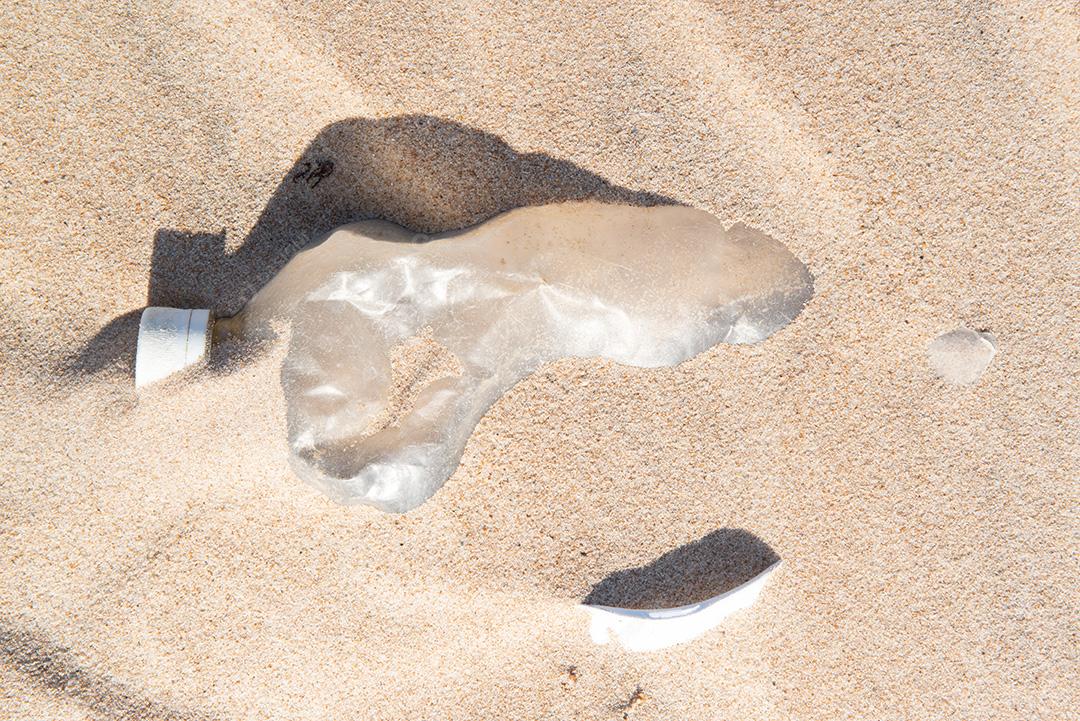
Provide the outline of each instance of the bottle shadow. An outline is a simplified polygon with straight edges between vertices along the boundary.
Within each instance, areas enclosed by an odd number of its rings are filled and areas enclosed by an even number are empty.
[[[235,252],[227,250],[226,234],[160,229],[154,237],[147,305],[210,309],[219,317],[234,315],[299,250],[341,224],[368,219],[384,219],[425,234],[465,228],[516,207],[585,199],[631,205],[676,204],[672,199],[658,194],[624,188],[578,166],[543,153],[519,153],[496,135],[447,120],[425,115],[407,115],[381,119],[353,118],[332,123],[319,132],[284,176],[257,221]],[[110,369],[131,374],[141,307],[114,318],[64,364],[63,373],[92,374]]]
[[[745,530],[724,528],[712,532],[700,539],[668,552],[645,566],[617,571],[594,585],[582,604],[634,609],[662,609],[697,603],[727,592],[752,579],[779,560],[779,556],[760,538]]]

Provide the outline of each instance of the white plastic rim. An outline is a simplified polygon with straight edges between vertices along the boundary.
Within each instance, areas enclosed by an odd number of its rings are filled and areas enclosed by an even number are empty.
[[[605,644],[614,638],[628,651],[652,651],[694,640],[717,625],[734,612],[747,608],[755,602],[769,575],[781,564],[777,561],[751,580],[725,593],[695,604],[666,609],[641,610],[591,605],[581,605],[591,616],[590,635],[595,644]]]
[[[184,368],[201,362],[209,350],[211,321],[209,309],[180,309],[161,307],[148,307],[143,311],[140,322],[135,363],[135,387],[140,388],[166,377]]]

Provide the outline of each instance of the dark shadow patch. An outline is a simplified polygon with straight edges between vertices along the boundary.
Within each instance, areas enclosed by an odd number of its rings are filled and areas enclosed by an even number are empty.
[[[136,344],[142,309],[135,309],[116,317],[100,330],[84,347],[64,361],[61,369],[64,374],[90,375],[105,372],[121,373],[133,377]]]
[[[301,249],[341,224],[369,219],[385,219],[421,233],[436,233],[469,227],[515,207],[587,199],[627,205],[676,204],[665,196],[620,187],[578,166],[542,153],[518,153],[498,136],[451,121],[421,114],[381,119],[355,118],[335,122],[322,130],[287,171],[255,224],[235,252],[229,252],[225,233],[161,229],[154,238],[147,305],[211,309],[218,318],[233,315]],[[118,366],[132,367],[139,308],[112,321],[63,366],[66,372],[91,373]]]
[[[0,661],[24,675],[36,686],[65,695],[98,717],[112,721],[210,721],[213,717],[207,713],[177,708],[154,700],[125,684],[103,674],[87,669],[79,664],[68,649],[28,631],[0,626]]]
[[[665,554],[646,566],[618,571],[608,576],[594,586],[584,600],[583,604],[635,609],[671,608],[700,602],[729,591],[752,579],[780,559],[764,541],[753,534],[741,529],[720,529]]]

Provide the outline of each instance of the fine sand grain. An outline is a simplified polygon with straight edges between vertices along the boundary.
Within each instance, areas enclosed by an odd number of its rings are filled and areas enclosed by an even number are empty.
[[[133,4],[6,2],[0,10],[0,242],[0,431],[0,719],[82,719],[1065,719],[1078,709],[1078,356],[1080,333],[1080,22],[1074,2],[809,3],[807,7],[673,1],[570,3],[149,0]],[[595,360],[561,360],[522,380],[481,421],[454,476],[425,506],[404,516],[333,504],[294,478],[287,467],[279,344],[248,353],[219,348],[211,368],[180,375],[136,397],[131,366],[139,311],[149,303],[235,311],[304,243],[340,222],[379,216],[425,233],[460,228],[514,206],[587,197],[637,204],[680,202],[766,230],[793,250],[815,274],[815,296],[797,321],[761,345],[717,348],[674,368],[641,371]],[[590,644],[581,599],[670,600],[733,582],[774,555],[783,561],[756,605],[690,645],[640,656]],[[927,364],[927,343],[959,325],[994,334],[999,352],[972,386],[946,385]],[[452,370],[423,342],[402,351],[401,403],[415,380]]]

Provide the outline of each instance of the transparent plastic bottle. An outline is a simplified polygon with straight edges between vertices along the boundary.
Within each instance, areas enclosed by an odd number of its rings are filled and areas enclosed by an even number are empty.
[[[455,470],[473,428],[500,395],[543,363],[562,357],[603,357],[632,366],[672,366],[718,343],[758,342],[793,320],[813,293],[808,269],[778,241],[739,224],[727,229],[709,213],[681,206],[643,208],[592,203],[572,203],[515,209],[466,230],[426,238],[384,221],[367,221],[344,226],[299,253],[234,317],[216,321],[213,337],[274,338],[287,327],[289,347],[282,371],[282,386],[288,409],[288,440],[295,472],[341,502],[363,502],[388,511],[405,512],[429,499]],[[396,424],[371,433],[371,422],[385,409],[391,380],[390,350],[426,330],[456,357],[461,374],[433,381],[419,393],[411,411]]]

